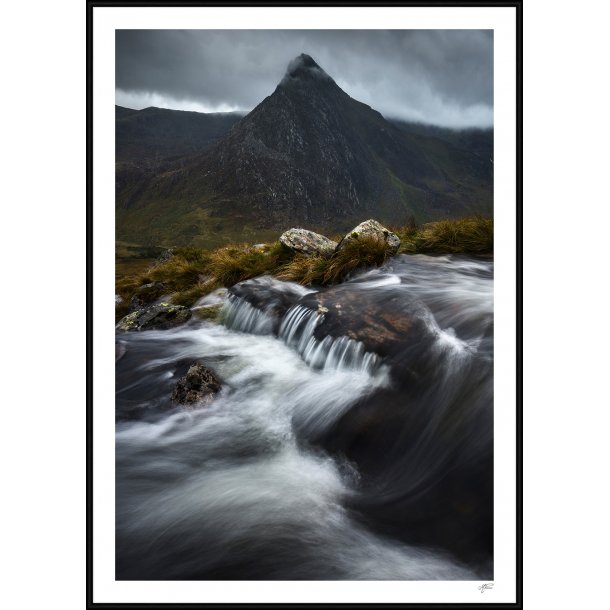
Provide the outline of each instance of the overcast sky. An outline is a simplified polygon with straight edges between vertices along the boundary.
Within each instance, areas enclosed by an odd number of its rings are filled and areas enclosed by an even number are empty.
[[[283,76],[289,61],[301,53],[308,53],[351,97],[368,104],[388,118],[400,118],[451,127],[485,127],[493,125],[493,30],[116,30],[116,104],[137,110],[150,106],[206,112],[241,110],[249,111],[273,91]]]

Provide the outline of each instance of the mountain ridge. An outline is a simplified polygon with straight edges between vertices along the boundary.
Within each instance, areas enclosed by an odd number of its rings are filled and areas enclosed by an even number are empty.
[[[152,106],[139,110],[135,110],[115,105],[116,145],[116,161],[124,163],[136,163],[140,161],[158,160],[202,152],[224,136],[234,123],[242,118],[243,114],[238,112],[224,113],[201,113],[193,111],[166,109]]]
[[[284,227],[288,224],[339,229],[364,216],[374,216],[384,222],[402,222],[411,215],[420,221],[476,213],[491,215],[493,171],[491,160],[438,136],[403,128],[384,118],[378,111],[348,96],[310,56],[303,54],[291,61],[276,89],[203,151],[193,149],[178,159],[166,159],[126,181],[117,174],[117,236],[130,241],[134,232],[143,234],[147,243],[202,243],[211,232],[253,232]],[[132,114],[116,122],[133,120]]]

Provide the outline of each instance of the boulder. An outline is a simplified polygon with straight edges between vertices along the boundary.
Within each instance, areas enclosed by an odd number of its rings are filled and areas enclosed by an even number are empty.
[[[283,245],[296,252],[310,256],[313,255],[319,255],[325,257],[331,257],[337,247],[337,243],[324,236],[308,230],[300,228],[292,228],[283,233],[280,237],[279,240]]]
[[[199,362],[195,362],[189,368],[186,374],[178,380],[173,390],[171,398],[176,403],[184,405],[193,405],[197,404],[202,406],[210,403],[214,396],[221,388],[221,383],[214,373]]]
[[[135,312],[139,310],[145,306],[145,302],[141,300],[138,295],[134,294],[130,300],[129,303],[129,309],[128,307],[129,312]]]
[[[160,282],[153,282],[142,285],[136,289],[129,303],[129,312],[134,312],[153,302],[162,296],[165,290],[165,285]]]
[[[137,331],[159,329],[166,329],[174,327],[184,323],[191,318],[192,312],[186,307],[164,303],[160,303],[146,307],[130,313],[119,321],[115,328],[119,331]]]
[[[434,344],[435,338],[425,322],[425,313],[417,299],[400,285],[390,286],[377,290],[359,290],[357,284],[349,283],[334,286],[324,291],[308,294],[301,298],[298,304],[310,310],[319,312],[320,318],[314,330],[314,336],[319,342],[328,337],[347,337],[364,345],[366,351],[375,353],[383,358],[389,364],[401,371],[417,368],[420,355]]]
[[[339,243],[336,249],[338,252],[347,245],[350,241],[366,236],[376,237],[381,240],[385,240],[388,246],[390,255],[396,254],[400,246],[400,238],[394,233],[390,231],[374,219],[370,219],[363,222],[346,234],[344,238]]]

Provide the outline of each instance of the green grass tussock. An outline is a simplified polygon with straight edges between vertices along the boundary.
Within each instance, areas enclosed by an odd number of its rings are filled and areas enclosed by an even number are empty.
[[[275,271],[274,275],[280,279],[294,281],[304,285],[311,284],[332,284],[342,280],[351,272],[359,268],[366,267],[380,266],[388,257],[388,248],[385,240],[367,236],[355,240],[351,240],[338,252],[330,259],[317,256],[310,256],[296,255],[288,262]]]
[[[289,281],[293,281],[305,285],[316,283],[321,283],[329,263],[328,259],[317,256],[309,256],[297,254],[290,260],[282,265],[274,271],[273,275],[279,279]]]
[[[380,266],[389,258],[386,240],[366,236],[350,241],[330,258],[296,254],[277,242],[253,246],[246,244],[234,244],[211,251],[190,247],[174,248],[172,257],[163,262],[156,262],[145,270],[128,275],[117,273],[116,292],[124,301],[116,307],[117,320],[128,312],[130,300],[135,296],[143,305],[166,295],[176,305],[191,306],[204,295],[221,286],[229,287],[238,282],[265,274],[271,274],[280,279],[298,282],[304,285],[312,284],[327,285],[341,281],[356,269]],[[400,253],[465,253],[480,254],[493,252],[493,220],[477,216],[453,220],[443,220],[418,227],[414,221],[400,227],[388,227],[401,238]]]
[[[204,295],[221,286],[228,287],[238,282],[275,271],[294,255],[279,242],[275,242],[254,247],[247,244],[231,245],[210,251],[189,247],[174,248],[172,257],[163,262],[155,263],[144,271],[133,275],[117,277],[114,290],[123,298],[123,303],[116,307],[116,319],[123,317],[128,311],[130,301],[135,295],[141,303],[147,304],[164,295],[168,295],[170,301],[177,305],[191,306]]]
[[[277,257],[269,252],[256,249],[244,244],[236,246],[230,246],[216,250],[211,253],[208,269],[210,273],[221,285],[230,286],[238,282],[258,276],[271,271],[277,266]]]
[[[173,293],[170,299],[173,304],[177,305],[181,305],[189,307],[202,297],[218,287],[218,285],[213,279],[206,282],[200,282],[190,288]]]
[[[167,287],[169,292],[183,290],[200,281],[200,276],[205,272],[205,268],[204,264],[190,261],[178,255],[174,255],[168,260],[155,266],[148,271],[146,275],[154,281],[164,283]]]
[[[448,219],[426,224],[421,227],[404,232],[400,230],[397,233],[401,239],[401,252],[412,253],[467,253],[476,254],[493,253],[493,220],[479,216],[457,219]]]
[[[389,256],[389,250],[385,239],[379,239],[374,236],[361,236],[360,238],[348,241],[344,247],[331,258],[323,277],[323,284],[331,284],[342,280],[351,272],[359,268],[373,267],[377,267],[383,264]]]

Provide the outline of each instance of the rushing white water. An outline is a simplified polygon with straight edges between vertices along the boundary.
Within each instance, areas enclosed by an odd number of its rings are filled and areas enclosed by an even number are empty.
[[[378,355],[367,351],[363,344],[346,337],[316,338],[315,332],[325,313],[294,304],[283,317],[276,336],[272,335],[273,316],[236,297],[228,297],[223,308],[223,326],[201,321],[178,329],[125,334],[120,339],[126,352],[117,364],[116,491],[117,579],[309,579],[474,580],[479,574],[436,546],[409,544],[372,530],[348,506],[361,495],[362,476],[356,464],[338,454],[332,457],[310,442],[329,432],[357,404],[363,405],[378,392],[393,389],[389,369]],[[220,393],[207,409],[168,408],[171,388],[189,362],[200,361],[213,368],[224,384]],[[382,270],[354,279],[354,290],[402,290],[405,280],[419,286],[408,273]],[[454,336],[457,351],[476,352],[470,342],[480,331],[461,338],[452,326],[439,326],[437,311],[431,319],[443,341]],[[139,420],[130,422],[126,415],[137,412]]]
[[[282,321],[279,331],[280,338],[288,345],[294,348],[303,358],[306,363],[315,368],[329,370],[354,370],[373,374],[380,368],[381,360],[376,354],[366,351],[362,343],[343,336],[335,338],[328,336],[319,341],[314,335],[315,329],[323,321],[324,313],[319,311],[314,311],[300,305],[296,305],[287,312]]]
[[[126,574],[148,572],[158,578],[175,578],[184,575],[203,575],[216,564],[223,565],[231,548],[243,548],[243,557],[251,557],[269,578],[421,579],[432,578],[468,578],[471,573],[438,554],[397,544],[366,531],[352,520],[342,504],[359,479],[352,467],[300,447],[294,434],[293,419],[299,419],[299,429],[309,435],[328,428],[354,401],[388,382],[385,375],[342,369],[315,371],[280,340],[261,336],[237,334],[218,326],[206,325],[198,330],[143,333],[138,339],[140,343],[166,344],[165,355],[147,364],[149,371],[177,358],[204,358],[221,354],[226,358],[215,366],[226,387],[207,411],[178,412],[154,423],[124,423],[117,427],[116,446],[118,483],[117,526],[124,558],[130,557],[132,549],[143,547],[147,551],[124,569]],[[174,555],[194,546],[205,550],[176,565]],[[276,546],[299,549],[293,558],[285,557]]]
[[[254,307],[244,300],[234,296],[230,296],[226,301],[221,312],[221,318],[225,326],[234,330],[252,334],[263,335],[271,334],[272,328],[272,319],[264,312]]]

